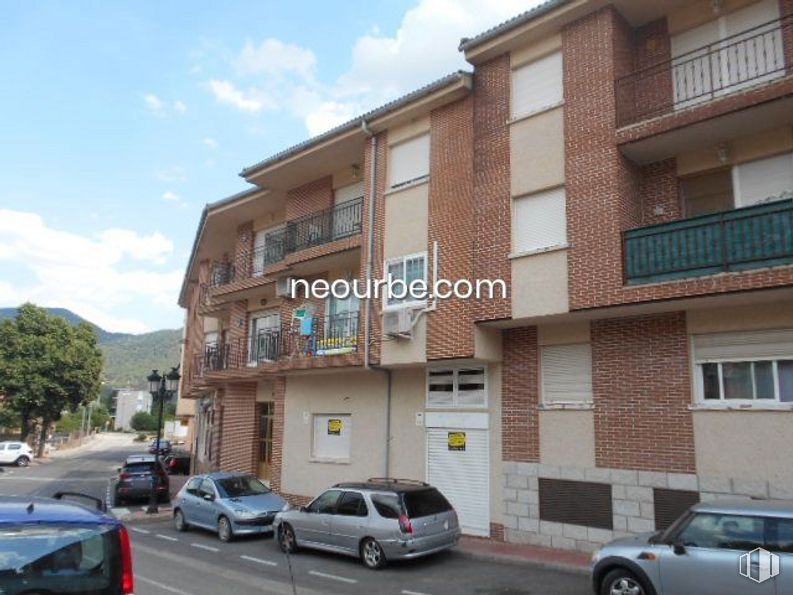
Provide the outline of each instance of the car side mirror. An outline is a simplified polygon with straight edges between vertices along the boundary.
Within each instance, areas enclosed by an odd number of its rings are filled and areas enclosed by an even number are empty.
[[[302,512],[310,512],[310,509],[306,506],[300,506],[299,511]]]
[[[210,502],[214,501],[215,497],[211,494],[204,494],[203,497],[203,499],[209,502]]]
[[[682,555],[686,554],[686,548],[684,544],[681,542],[677,541],[673,543],[672,544],[672,549],[675,555]]]

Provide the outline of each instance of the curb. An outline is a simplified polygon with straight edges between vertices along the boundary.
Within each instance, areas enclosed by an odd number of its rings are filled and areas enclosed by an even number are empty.
[[[517,555],[501,554],[467,549],[463,547],[458,547],[453,550],[467,557],[487,561],[492,561],[518,565],[528,565],[539,568],[583,575],[589,575],[590,571],[589,566],[585,566],[528,558]]]
[[[112,516],[125,523],[143,524],[165,520],[169,520],[172,518],[173,510],[171,507],[166,508],[160,507],[158,512],[153,514],[148,514],[142,511],[119,513],[112,509],[109,511]]]

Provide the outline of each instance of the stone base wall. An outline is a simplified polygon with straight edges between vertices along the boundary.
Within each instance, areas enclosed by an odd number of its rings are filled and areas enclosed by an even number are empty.
[[[507,542],[583,551],[593,551],[602,544],[617,538],[655,530],[654,488],[659,488],[699,492],[700,501],[710,501],[722,499],[749,498],[793,499],[793,484],[786,482],[751,480],[738,478],[701,476],[690,474],[599,468],[564,467],[535,463],[503,462],[503,515],[504,537]],[[611,484],[613,530],[540,520],[539,478],[595,482]]]

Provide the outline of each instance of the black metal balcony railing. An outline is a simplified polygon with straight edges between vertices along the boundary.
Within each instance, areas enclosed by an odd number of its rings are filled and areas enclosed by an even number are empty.
[[[623,236],[625,283],[630,284],[660,282],[683,278],[766,267],[793,263],[793,199],[788,198],[749,207],[626,231]]]
[[[251,338],[248,354],[249,363],[252,365],[275,361],[279,358],[281,350],[281,329],[279,328],[260,330],[255,336]]]
[[[641,69],[617,80],[615,84],[618,128],[624,126],[708,101],[782,76],[789,72],[793,61],[791,42],[793,38],[793,14],[736,34],[666,61]]]
[[[230,262],[225,261],[223,262],[215,262],[210,270],[209,283],[209,287],[216,287],[230,283],[235,279],[235,266]]]

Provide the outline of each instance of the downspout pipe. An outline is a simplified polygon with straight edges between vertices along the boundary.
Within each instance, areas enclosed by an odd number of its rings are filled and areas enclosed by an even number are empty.
[[[391,412],[392,408],[392,370],[371,364],[370,354],[372,311],[372,297],[367,297],[364,306],[364,369],[381,370],[386,376],[385,444],[384,449],[384,477],[390,477]],[[367,283],[372,277],[373,269],[375,240],[374,233],[375,212],[377,203],[376,189],[377,185],[376,175],[377,169],[377,138],[364,119],[361,119],[361,129],[369,139],[370,161],[369,208],[368,212],[367,253],[365,271]]]

